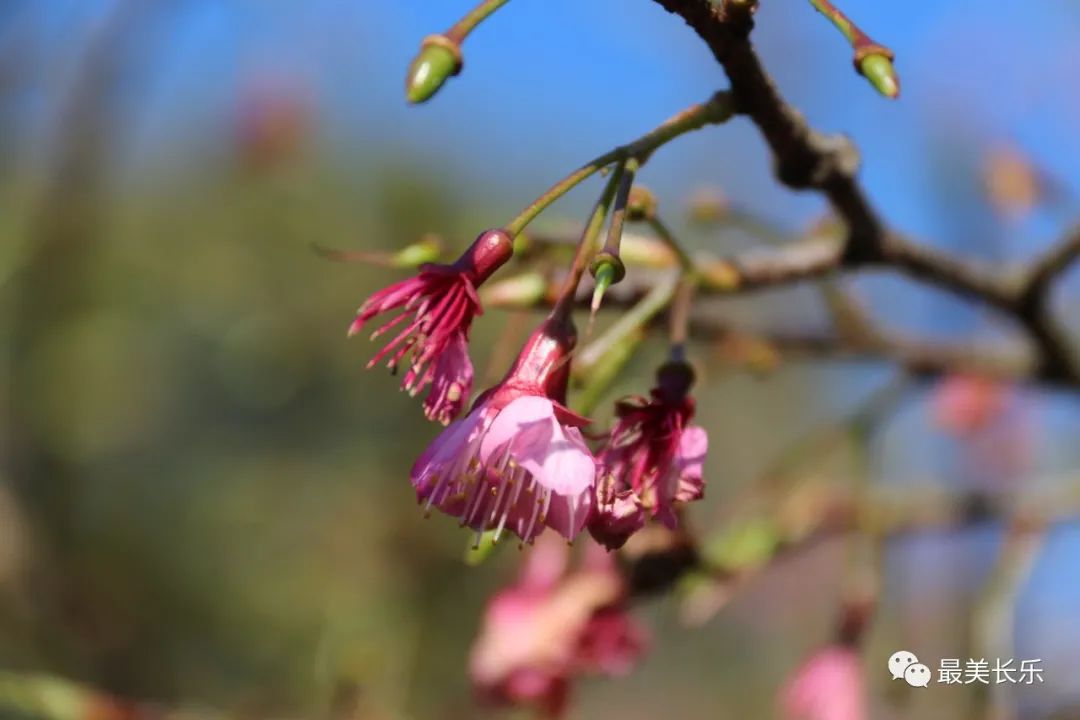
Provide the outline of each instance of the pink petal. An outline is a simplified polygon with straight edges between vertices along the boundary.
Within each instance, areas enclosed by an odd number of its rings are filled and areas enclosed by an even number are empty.
[[[606,503],[599,506],[589,524],[589,532],[595,540],[609,550],[620,549],[632,535],[643,527],[646,521],[646,515],[637,498],[630,489],[614,495],[610,503]]]
[[[704,489],[703,468],[708,446],[707,432],[703,428],[696,426],[690,426],[685,429],[680,440],[680,445],[675,460],[675,469],[678,479],[678,483],[673,497],[680,502],[687,502],[699,499],[703,496]]]
[[[508,442],[512,440],[527,429],[541,428],[546,429],[555,421],[553,403],[544,397],[533,395],[524,395],[513,400],[499,412],[481,445],[481,453],[485,460],[493,456]]]
[[[620,607],[600,609],[591,617],[583,632],[577,652],[576,660],[582,669],[611,676],[625,675],[630,672],[644,651],[647,643],[647,633],[634,619],[630,614]]]
[[[472,442],[480,431],[485,417],[484,407],[481,406],[462,419],[452,423],[444,430],[436,438],[421,455],[414,465],[410,474],[412,483],[421,499],[425,498],[431,489],[431,482],[438,473],[443,472],[464,453],[468,451]]]
[[[593,494],[590,488],[576,496],[553,495],[545,524],[570,541],[583,531],[593,515]]]
[[[866,715],[861,662],[856,652],[848,648],[826,647],[815,654],[797,670],[782,691],[780,701],[786,717],[790,720],[865,720]]]
[[[437,358],[433,376],[432,386],[424,403],[425,414],[430,419],[447,423],[456,416],[467,401],[471,392],[474,372],[468,353],[467,344],[463,333],[458,332],[452,339],[443,353]]]
[[[541,537],[526,554],[521,570],[519,587],[530,592],[540,593],[553,590],[566,571],[569,560],[569,549],[566,544],[549,535]]]
[[[541,396],[527,395],[514,400],[505,407],[495,419],[481,446],[481,454],[486,460],[498,456],[509,443],[510,456],[545,488],[559,495],[576,497],[592,487],[595,477],[595,461],[577,428],[564,429],[557,421],[553,402]]]

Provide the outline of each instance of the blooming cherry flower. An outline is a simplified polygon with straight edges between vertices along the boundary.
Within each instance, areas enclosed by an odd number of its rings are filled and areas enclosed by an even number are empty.
[[[835,645],[823,648],[810,657],[793,675],[781,692],[780,703],[786,720],[864,720],[867,716],[864,704],[864,692],[861,661],[855,648],[844,645]]]
[[[655,517],[672,530],[678,525],[673,505],[700,499],[704,490],[703,466],[708,444],[706,430],[690,424],[696,406],[688,393],[694,374],[685,363],[673,362],[663,366],[658,373],[658,383],[647,398],[638,397],[623,401],[616,405],[617,422],[599,458],[601,473],[598,485],[598,509],[589,529],[596,539],[610,549],[619,548],[630,535],[643,525],[647,516]]]
[[[568,358],[574,342],[573,332],[564,323],[548,320],[530,338],[503,382],[482,394],[466,417],[451,424],[422,455],[412,469],[411,478],[419,500],[428,510],[435,506],[478,532],[495,529],[495,540],[507,529],[529,543],[547,526],[571,541],[583,528],[592,513],[596,466],[579,429],[590,421],[564,407],[568,375]]]
[[[549,717],[559,717],[566,710],[572,678],[583,674],[624,675],[630,671],[645,647],[645,633],[625,610],[626,587],[614,564],[614,558],[593,544],[586,548],[586,557],[580,568],[567,574],[568,547],[552,536],[540,539],[527,555],[518,583],[494,595],[486,610],[483,625],[470,655],[470,675],[480,698],[494,705],[531,705]]]
[[[408,366],[401,387],[414,396],[427,387],[431,387],[424,403],[425,415],[430,419],[446,424],[459,414],[472,391],[473,367],[468,355],[467,344],[472,320],[483,312],[476,288],[512,256],[512,240],[505,231],[498,229],[483,232],[456,262],[450,265],[424,264],[418,275],[390,286],[372,295],[361,307],[349,330],[350,336],[356,334],[375,316],[401,309],[400,313],[373,332],[372,341],[394,330],[396,334],[367,364],[368,369],[387,357],[387,366],[395,372],[402,361],[407,359]]]

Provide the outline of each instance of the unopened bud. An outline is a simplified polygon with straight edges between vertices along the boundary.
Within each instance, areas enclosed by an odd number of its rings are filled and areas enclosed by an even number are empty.
[[[547,295],[548,283],[542,274],[538,272],[527,272],[501,281],[487,284],[480,290],[481,300],[485,306],[511,308],[527,308],[535,306]]]
[[[620,258],[627,264],[634,266],[653,268],[669,268],[678,263],[678,256],[671,246],[662,240],[654,237],[630,233],[624,233],[620,245]]]
[[[463,63],[459,45],[443,35],[432,35],[424,39],[420,51],[413,60],[409,67],[406,79],[406,95],[409,102],[415,104],[424,102],[434,95],[450,77],[459,73]]]
[[[871,52],[857,52],[856,59],[856,66],[859,72],[883,95],[894,100],[900,93],[900,82],[892,61],[892,53],[883,48],[875,48]]]
[[[438,259],[441,249],[441,239],[435,234],[426,234],[418,241],[403,248],[391,256],[391,266],[399,268],[415,268],[426,263],[434,262]]]
[[[652,220],[656,215],[657,201],[655,196],[647,187],[640,185],[634,185],[629,194],[626,209],[626,217],[629,222],[640,222]]]

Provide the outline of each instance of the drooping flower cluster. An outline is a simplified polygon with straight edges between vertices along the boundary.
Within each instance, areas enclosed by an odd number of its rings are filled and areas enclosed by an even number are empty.
[[[479,699],[494,705],[531,706],[549,717],[560,717],[566,706],[572,679],[584,675],[624,675],[631,670],[646,644],[645,633],[625,609],[626,587],[610,555],[591,543],[587,548],[580,568],[568,573],[569,548],[550,535],[540,541],[528,552],[518,583],[496,594],[489,603],[470,660],[470,674]]]
[[[467,346],[472,320],[483,312],[476,288],[512,256],[512,240],[504,230],[488,230],[481,234],[457,261],[450,265],[425,264],[418,275],[390,286],[376,293],[363,304],[349,330],[350,335],[358,333],[364,325],[378,315],[400,309],[401,313],[377,329],[372,335],[372,340],[392,331],[397,333],[368,363],[369,369],[388,356],[387,366],[395,372],[402,361],[407,359],[408,365],[401,387],[414,396],[430,385],[431,389],[424,403],[425,414],[430,419],[446,424],[456,417],[467,401],[472,388],[473,372]]]
[[[589,526],[592,535],[611,550],[621,547],[632,533],[641,528],[648,517],[655,517],[671,530],[677,526],[676,504],[701,499],[704,490],[703,467],[708,444],[706,432],[701,428],[690,424],[695,412],[695,402],[688,394],[693,381],[692,369],[684,362],[669,362],[657,372],[657,385],[648,398],[638,397],[622,401],[616,405],[617,421],[598,459],[602,469],[597,488],[597,512]]]
[[[547,527],[571,541],[586,528],[609,549],[618,548],[651,517],[674,529],[677,523],[675,505],[703,496],[702,466],[707,448],[705,431],[691,424],[695,405],[688,393],[694,377],[687,364],[675,361],[662,367],[650,398],[631,398],[616,404],[617,423],[596,457],[581,432],[590,421],[565,406],[571,356],[576,338],[567,303],[561,303],[530,337],[502,381],[481,394],[465,416],[452,422],[468,400],[474,376],[466,345],[473,318],[483,312],[475,289],[512,256],[512,240],[504,230],[483,233],[453,265],[424,265],[418,275],[376,293],[361,308],[349,332],[354,333],[378,314],[400,309],[401,313],[374,332],[373,338],[393,331],[397,333],[368,365],[387,359],[392,370],[405,360],[409,364],[402,386],[413,394],[430,385],[424,414],[449,426],[414,463],[410,480],[426,513],[435,507],[478,533],[493,531],[495,541],[507,531],[529,544]]]

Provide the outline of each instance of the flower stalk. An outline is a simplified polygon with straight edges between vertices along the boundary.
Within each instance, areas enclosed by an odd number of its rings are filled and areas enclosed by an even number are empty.
[[[592,175],[616,163],[623,163],[633,157],[642,166],[658,148],[684,134],[711,124],[718,124],[730,119],[734,110],[734,104],[729,92],[718,92],[705,102],[688,107],[651,131],[628,144],[620,146],[593,159],[559,181],[533,201],[504,227],[512,237],[516,237],[542,212],[553,203]]]
[[[622,167],[605,245],[593,260],[590,269],[596,283],[591,305],[591,315],[594,319],[604,295],[608,287],[621,281],[625,275],[625,267],[620,255],[621,240],[626,220],[628,203],[635,176],[640,164],[636,157],[630,157]]]
[[[508,2],[508,0],[483,0],[466,14],[445,33],[446,37],[452,41],[459,44],[483,21]]]
[[[578,287],[595,249],[596,242],[620,186],[624,170],[621,163],[613,171],[600,197],[597,201],[579,241],[571,269],[564,283],[551,314],[553,318],[567,317],[572,308]]]

